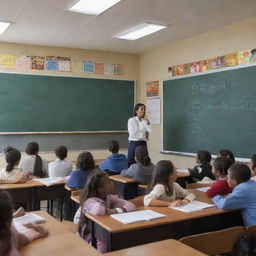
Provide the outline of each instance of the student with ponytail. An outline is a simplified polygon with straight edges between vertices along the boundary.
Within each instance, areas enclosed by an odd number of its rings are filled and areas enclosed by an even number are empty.
[[[17,167],[19,164],[21,158],[21,154],[19,150],[16,149],[11,147],[7,147],[5,150],[5,156],[6,162],[7,164],[5,168],[0,171],[0,184],[7,183],[23,183],[27,181],[27,176],[23,171],[22,169]]]
[[[13,206],[11,198],[8,192],[4,190],[0,189],[0,247],[0,256],[20,256],[18,251],[21,247],[26,245],[32,241],[39,238],[44,237],[48,235],[48,231],[42,227],[36,224],[29,223],[25,226],[29,229],[22,234],[17,232],[15,228],[12,224],[13,214]]]
[[[121,173],[122,176],[124,176],[132,178],[143,184],[149,184],[151,180],[152,175],[154,166],[151,162],[150,157],[149,158],[147,147],[143,145],[141,145],[136,147],[135,152],[135,159],[136,163],[132,164],[129,168],[128,170],[123,170]]]
[[[24,171],[30,175],[32,175],[38,177],[44,177],[47,175],[48,171],[48,163],[44,160],[38,155],[39,151],[39,146],[37,142],[32,142],[28,143],[26,148],[26,152],[28,155],[29,156],[21,161],[20,167],[23,168]]]

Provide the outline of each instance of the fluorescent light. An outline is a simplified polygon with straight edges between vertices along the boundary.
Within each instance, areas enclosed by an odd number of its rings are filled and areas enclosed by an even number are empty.
[[[9,22],[0,22],[0,35],[4,33],[4,32],[8,27],[11,23]]]
[[[69,9],[70,11],[88,14],[93,15],[98,15],[100,14],[114,5],[121,1],[122,0],[81,0],[74,5],[74,6]]]
[[[114,37],[121,39],[131,40],[135,40],[137,39],[153,33],[162,29],[166,28],[167,26],[155,24],[148,23],[144,23],[131,29],[127,31],[117,35]]]

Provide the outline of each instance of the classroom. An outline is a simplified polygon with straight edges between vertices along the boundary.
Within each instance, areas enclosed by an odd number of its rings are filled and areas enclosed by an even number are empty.
[[[163,255],[170,251],[175,255],[213,255],[223,253],[206,248],[200,249],[196,245],[181,240],[193,234],[203,244],[216,243],[222,245],[221,241],[236,231],[236,242],[240,240],[244,231],[253,221],[246,225],[240,211],[235,208],[226,209],[221,202],[214,202],[198,187],[211,187],[210,183],[194,186],[188,173],[196,163],[198,149],[210,151],[212,166],[220,149],[227,148],[234,151],[237,164],[248,165],[256,151],[253,144],[256,123],[253,119],[256,108],[253,91],[248,91],[236,78],[240,76],[250,84],[249,89],[253,90],[256,62],[256,34],[256,0],[157,0],[115,0],[113,6],[99,14],[71,10],[80,0],[50,0],[38,1],[0,0],[0,22],[11,22],[0,36],[0,170],[6,168],[8,147],[16,148],[21,154],[21,161],[27,157],[26,145],[35,140],[39,145],[41,158],[48,163],[56,160],[54,149],[63,144],[68,150],[67,160],[72,163],[72,170],[77,168],[79,156],[85,151],[90,152],[97,168],[110,154],[108,149],[110,141],[118,141],[120,148],[119,153],[127,156],[130,137],[128,119],[133,117],[134,107],[138,102],[146,105],[146,126],[151,122],[149,136],[146,130],[145,139],[150,162],[156,167],[160,160],[170,160],[178,170],[177,183],[182,190],[189,189],[182,199],[189,202],[195,199],[204,203],[218,205],[204,210],[189,213],[146,203],[145,195],[150,182],[142,182],[133,177],[121,177],[109,172],[116,193],[128,201],[125,211],[136,210],[128,203],[134,204],[137,210],[154,210],[159,216],[151,216],[154,220],[125,224],[109,216],[95,216],[87,212],[86,218],[90,225],[91,245],[76,237],[77,227],[71,222],[80,204],[80,192],[66,187],[66,182],[58,180],[51,186],[45,186],[34,180],[20,184],[1,184],[2,176],[0,176],[0,190],[5,189],[11,193],[15,206],[25,206],[25,211],[32,211],[44,219],[43,227],[49,230],[49,235],[25,246],[16,254],[3,255],[40,255],[40,249],[44,248],[49,255],[101,255],[93,246],[112,256],[117,255]],[[155,24],[163,27],[155,32],[134,40],[126,40],[121,37],[139,24]],[[216,61],[216,67],[197,71],[197,63],[212,61]],[[152,102],[159,104],[156,113],[158,121],[153,120],[147,110]],[[223,124],[233,124],[220,135],[219,130],[210,128],[221,122],[226,119]],[[225,229],[226,233],[217,235],[214,241],[199,235],[209,232],[217,232]],[[254,255],[252,250],[256,227],[252,228],[247,255]],[[193,97],[204,103],[205,113],[196,110],[198,102],[193,101]],[[230,65],[217,67],[222,56],[230,59]],[[215,104],[221,104],[221,111],[228,109],[227,116],[215,115],[218,110]],[[184,120],[190,122],[193,132],[183,129]],[[172,130],[175,113],[181,117],[178,124]],[[123,213],[123,205],[115,207],[116,211],[108,214]],[[236,128],[235,118],[242,120],[245,124]],[[203,124],[210,133],[200,136]],[[248,55],[243,63],[237,58],[243,53]],[[58,218],[52,216],[57,207],[60,211]],[[191,92],[186,89],[186,81],[191,82]],[[232,142],[223,145],[218,142],[225,139]],[[4,240],[0,233],[0,254]],[[214,142],[204,144],[208,137]],[[232,65],[232,55],[238,59]],[[229,88],[231,82],[235,84],[234,90]],[[172,89],[171,85],[185,89]],[[179,106],[172,103],[180,99]],[[68,217],[63,213],[67,207]],[[203,116],[205,123],[198,121]],[[235,243],[228,249],[233,250]],[[189,72],[185,71],[189,64]]]

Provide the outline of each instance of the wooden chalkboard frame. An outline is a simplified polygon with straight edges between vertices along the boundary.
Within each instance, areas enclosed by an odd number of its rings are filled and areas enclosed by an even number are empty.
[[[245,68],[253,66],[256,66],[256,63],[249,63],[251,64],[236,65],[238,66],[228,67],[223,68],[197,73],[189,74],[177,76],[162,80],[162,83],[161,92],[163,99],[163,82],[166,81],[175,80],[188,77],[199,76],[206,75],[212,73],[216,73],[220,72],[233,70],[238,69]],[[161,118],[163,121],[161,125],[161,148],[160,153],[163,154],[167,154],[180,156],[195,157],[196,157],[197,154],[196,153],[186,152],[182,152],[169,150],[165,150],[163,149],[164,127],[163,112],[164,104],[161,104]],[[239,161],[247,163],[251,160],[248,158],[236,158],[236,161]],[[217,155],[213,155],[213,158],[217,157],[215,156]]]
[[[4,136],[11,135],[45,135],[49,134],[58,135],[68,134],[72,135],[79,134],[114,134],[112,133],[119,134],[126,134],[129,132],[126,130],[119,130],[105,131],[101,130],[103,131],[52,131],[40,132],[42,131],[36,132],[0,132],[0,135]],[[76,75],[72,75],[66,76],[68,75],[55,74],[35,73],[29,73],[31,72],[25,73],[8,71],[8,72],[4,71],[0,71],[0,74],[7,74],[28,75],[37,76],[58,77],[76,78],[93,79],[111,80],[124,81],[130,81],[134,83],[134,89],[133,93],[134,93],[133,105],[135,104],[136,100],[136,95],[137,87],[136,80],[123,78],[123,79],[114,78],[96,77],[80,76]]]

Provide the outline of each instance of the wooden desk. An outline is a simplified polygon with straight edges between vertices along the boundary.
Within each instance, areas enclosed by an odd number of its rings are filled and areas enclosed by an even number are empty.
[[[188,177],[189,179],[190,175],[189,173],[185,173],[179,172],[177,170],[177,179],[176,181],[181,187],[186,188]]]
[[[34,241],[20,250],[20,256],[40,256],[42,255],[67,256],[73,255],[78,256],[90,255],[91,256],[99,256],[100,254],[92,247],[86,242],[82,239],[73,233],[69,229],[70,226],[60,222],[55,219],[45,212],[41,211],[35,212],[34,213],[46,218],[46,223],[40,224],[46,227],[49,231],[49,237],[39,239]]]
[[[147,244],[134,247],[104,254],[104,255],[109,256],[132,256],[136,255],[151,256],[165,256],[169,255],[186,256],[206,256],[206,254],[200,252],[176,240],[170,239],[166,240]]]
[[[92,224],[91,227],[95,234],[95,236],[106,243],[109,251],[117,250],[133,246],[171,238],[178,239],[185,236],[190,235],[218,230],[238,225],[243,225],[240,211],[225,211],[214,207],[195,212],[187,213],[168,208],[169,207],[139,207],[138,210],[149,209],[166,215],[166,217],[154,220],[143,222],[135,223],[127,225],[117,221],[109,216],[97,216],[88,214],[87,217],[91,220]],[[197,199],[204,202],[211,202],[211,199],[203,192],[194,189],[189,190],[197,195]]]

